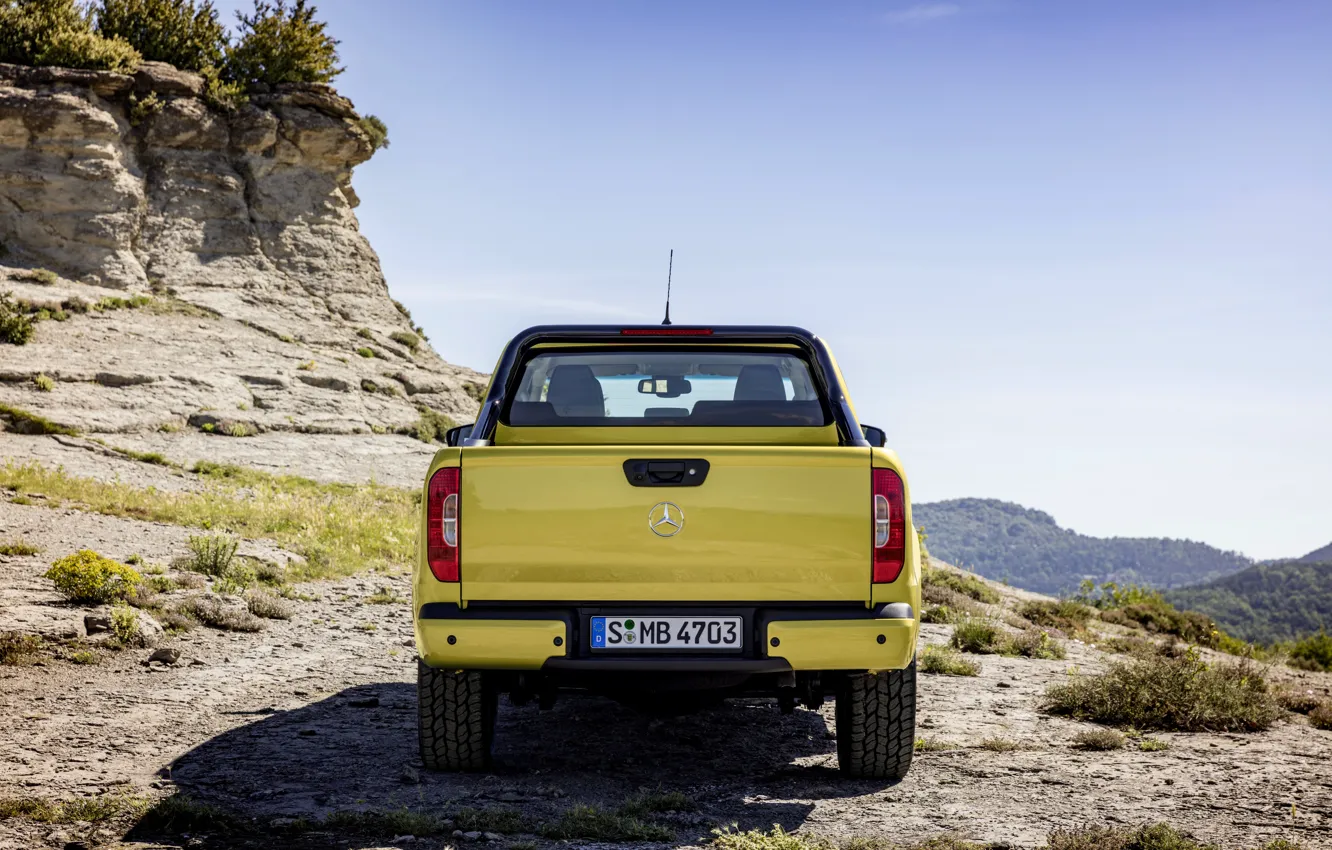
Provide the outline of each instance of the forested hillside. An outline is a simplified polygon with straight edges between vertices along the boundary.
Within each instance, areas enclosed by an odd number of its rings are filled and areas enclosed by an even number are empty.
[[[1326,546],[1309,553],[1298,559],[1300,562],[1309,563],[1332,563],[1332,542]]]
[[[914,505],[915,524],[925,526],[930,553],[954,564],[963,565],[988,578],[1000,580],[1034,591],[1057,594],[1074,590],[1083,579],[1139,583],[1161,588],[1181,587],[1234,573],[1252,566],[1252,561],[1237,553],[1222,551],[1200,542],[1159,538],[1095,538],[1059,526],[1051,515],[1006,501],[970,498]]]
[[[1229,633],[1248,641],[1266,643],[1290,639],[1332,628],[1332,563],[1312,563],[1294,561],[1278,564],[1261,564],[1198,586],[1182,588],[1166,592],[1166,598],[1178,607],[1198,611],[1210,616]]]

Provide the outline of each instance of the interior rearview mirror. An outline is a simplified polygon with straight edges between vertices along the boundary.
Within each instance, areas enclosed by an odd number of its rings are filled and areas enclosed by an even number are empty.
[[[882,447],[886,446],[886,432],[880,428],[870,425],[862,425],[861,427],[866,440],[874,447]]]
[[[675,398],[691,391],[692,387],[691,382],[681,376],[669,376],[665,377],[654,377],[640,380],[638,390],[642,394],[650,394],[663,398]]]
[[[445,441],[448,446],[453,447],[459,446],[463,440],[469,438],[475,423],[470,423],[449,429],[446,433],[446,437]]]

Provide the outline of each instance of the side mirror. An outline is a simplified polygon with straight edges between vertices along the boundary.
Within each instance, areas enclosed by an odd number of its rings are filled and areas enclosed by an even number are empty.
[[[446,437],[445,441],[448,446],[453,447],[459,446],[463,440],[468,438],[471,434],[475,423],[470,423],[449,429],[446,433]]]
[[[886,446],[886,433],[883,429],[870,425],[862,425],[861,427],[866,440],[874,447],[882,447]]]

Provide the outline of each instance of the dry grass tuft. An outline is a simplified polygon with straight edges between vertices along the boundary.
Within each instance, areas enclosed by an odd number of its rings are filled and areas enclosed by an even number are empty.
[[[947,647],[933,646],[925,646],[919,654],[919,669],[922,673],[958,676],[977,676],[981,672],[979,663],[963,657],[956,651]]]
[[[245,594],[246,605],[250,613],[260,618],[286,620],[291,618],[294,612],[292,606],[280,597],[276,595],[260,589],[252,589]]]
[[[69,506],[90,512],[223,531],[239,537],[272,539],[307,558],[305,563],[292,570],[291,580],[343,577],[365,569],[398,570],[413,561],[419,493],[376,485],[321,484],[292,476],[274,476],[240,468],[201,462],[193,468],[210,486],[198,492],[167,492],[78,477],[31,462],[23,464],[0,464],[0,485],[64,502]]]
[[[263,630],[265,624],[245,607],[225,602],[219,597],[212,594],[198,594],[187,598],[178,603],[174,610],[203,625],[221,630],[241,632],[257,632]]]
[[[42,549],[22,539],[9,539],[11,540],[0,541],[0,556],[21,557],[36,555],[40,553]]]
[[[1145,730],[1192,731],[1258,731],[1270,727],[1284,712],[1267,689],[1266,681],[1252,662],[1206,664],[1193,649],[1176,658],[1163,657],[1143,658],[1115,664],[1106,673],[1095,675],[1073,675],[1067,682],[1050,687],[1046,693],[1046,708],[1054,713],[1115,726],[1129,726]]]
[[[1127,739],[1123,734],[1113,729],[1105,728],[1080,731],[1073,739],[1073,747],[1080,749],[1094,751],[1103,751],[1123,749],[1126,745]]]
[[[25,666],[39,659],[43,644],[42,638],[36,635],[29,635],[14,631],[0,632],[0,666]]]

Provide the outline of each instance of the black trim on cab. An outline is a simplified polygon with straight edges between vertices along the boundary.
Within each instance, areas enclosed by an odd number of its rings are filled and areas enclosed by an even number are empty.
[[[463,446],[488,445],[493,436],[500,412],[507,405],[520,371],[518,367],[534,347],[543,343],[583,343],[603,346],[610,342],[648,344],[661,347],[706,345],[710,343],[735,343],[792,344],[802,349],[814,367],[810,372],[829,408],[838,429],[840,445],[866,447],[870,445],[852,413],[848,399],[842,393],[830,352],[823,340],[803,328],[791,326],[715,326],[691,335],[686,327],[577,325],[573,326],[538,326],[527,329],[514,338],[505,348],[470,436],[464,441]]]

